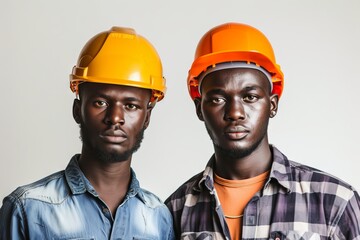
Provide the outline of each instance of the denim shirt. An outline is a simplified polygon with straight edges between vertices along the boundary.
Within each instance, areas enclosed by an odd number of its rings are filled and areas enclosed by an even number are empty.
[[[114,219],[109,210],[80,169],[77,162],[79,155],[75,155],[70,162],[65,170],[51,175],[34,183],[18,188],[3,200],[3,204],[0,210],[0,240],[21,239],[115,239],[174,239],[171,214],[167,208],[157,196],[141,188],[133,170],[131,170],[131,183],[125,198],[116,211]]]

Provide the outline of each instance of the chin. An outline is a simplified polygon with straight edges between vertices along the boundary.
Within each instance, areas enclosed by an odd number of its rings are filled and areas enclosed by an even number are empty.
[[[98,151],[100,150],[96,151],[96,155],[99,160],[104,163],[117,163],[126,161],[131,159],[132,153],[131,151],[127,151],[122,153],[111,151],[113,152],[105,151]]]
[[[243,142],[240,143],[238,142],[226,145],[222,144],[221,145],[214,142],[214,147],[216,152],[228,158],[237,159],[246,157],[253,153],[259,146],[261,142],[261,140],[257,142],[252,144]]]

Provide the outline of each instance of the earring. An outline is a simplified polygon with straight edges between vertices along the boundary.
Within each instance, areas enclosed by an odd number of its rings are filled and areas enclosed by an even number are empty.
[[[270,117],[274,117],[276,115],[276,111],[272,110],[270,114]]]

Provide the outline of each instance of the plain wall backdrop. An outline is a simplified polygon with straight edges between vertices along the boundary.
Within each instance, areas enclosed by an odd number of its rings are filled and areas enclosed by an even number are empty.
[[[203,124],[197,119],[194,106],[187,91],[186,80],[188,70],[192,62],[196,46],[202,35],[212,27],[227,22],[242,22],[260,29],[269,39],[273,46],[277,60],[285,75],[285,87],[277,116],[270,120],[269,140],[292,160],[324,170],[346,181],[359,190],[360,186],[359,162],[360,108],[360,81],[359,77],[360,61],[360,1],[356,0],[279,0],[269,1],[215,0],[177,1],[155,0],[126,0],[98,1],[92,0],[60,1],[38,0],[1,0],[0,17],[1,36],[0,41],[1,106],[0,130],[1,134],[0,165],[0,200],[17,187],[34,181],[65,168],[73,154],[80,152],[79,128],[72,118],[72,104],[74,97],[69,88],[69,75],[85,42],[94,35],[115,26],[132,27],[154,45],[161,57],[168,88],[165,99],[156,106],[140,150],[134,154],[132,164],[143,187],[155,193],[164,200],[182,183],[193,175],[203,170],[213,151],[212,144]]]

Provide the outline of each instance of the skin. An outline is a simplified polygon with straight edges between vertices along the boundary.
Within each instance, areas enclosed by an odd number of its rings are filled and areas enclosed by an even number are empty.
[[[96,190],[100,197],[107,205],[112,213],[115,214],[116,209],[123,200],[127,191],[131,179],[131,173],[130,168],[132,155],[140,146],[144,130],[148,127],[152,109],[148,105],[151,95],[151,91],[147,89],[118,85],[93,83],[84,83],[80,85],[79,98],[74,100],[73,107],[73,114],[74,120],[81,126],[81,135],[83,143],[82,148],[81,155],[79,159],[79,166]]]
[[[221,70],[211,73],[204,78],[201,85],[201,98],[195,99],[194,101],[198,118],[205,123],[205,126],[213,142],[215,153],[215,172],[221,177],[228,179],[238,180],[254,177],[270,169],[272,159],[267,132],[269,118],[275,116],[278,105],[278,96],[271,94],[269,81],[264,74],[255,69],[235,68],[237,69],[227,69]]]

